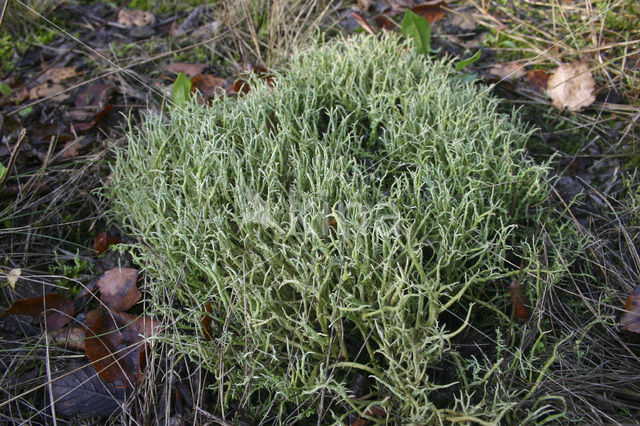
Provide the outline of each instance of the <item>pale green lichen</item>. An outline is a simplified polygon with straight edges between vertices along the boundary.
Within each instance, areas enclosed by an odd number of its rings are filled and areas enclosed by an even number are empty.
[[[547,169],[529,159],[523,149],[529,133],[516,117],[496,113],[497,100],[455,76],[449,63],[430,60],[408,49],[392,35],[381,38],[362,37],[312,47],[294,56],[286,69],[276,75],[274,89],[256,79],[249,94],[238,99],[221,98],[208,107],[193,105],[172,111],[168,120],[151,113],[139,129],[131,131],[127,148],[117,151],[112,183],[106,191],[118,220],[141,241],[134,251],[152,279],[152,311],[176,322],[170,338],[178,355],[186,356],[214,374],[218,410],[241,411],[255,419],[287,422],[322,411],[324,422],[345,420],[349,412],[365,413],[367,405],[385,407],[388,417],[379,421],[429,423],[469,415],[492,422],[504,415],[515,402],[504,383],[488,380],[503,367],[500,351],[493,360],[459,355],[454,343],[471,321],[487,330],[509,323],[508,295],[503,286],[523,271],[539,285],[560,276],[558,263],[546,266],[538,223],[546,222],[547,232],[560,235],[557,223],[548,220],[543,205],[548,194]],[[207,303],[212,304],[213,341],[204,340],[201,319]],[[353,395],[351,382],[356,374],[369,377],[368,395]],[[434,404],[435,393],[454,385],[450,404]],[[444,358],[450,361],[450,374],[435,379]]]

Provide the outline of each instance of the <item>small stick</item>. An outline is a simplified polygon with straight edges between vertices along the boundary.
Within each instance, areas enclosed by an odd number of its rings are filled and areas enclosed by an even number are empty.
[[[23,128],[19,136],[18,142],[15,144],[13,152],[11,154],[8,165],[7,165],[5,174],[0,179],[0,187],[5,183],[7,179],[11,169],[12,169],[18,154],[25,139],[26,133],[26,129]]]

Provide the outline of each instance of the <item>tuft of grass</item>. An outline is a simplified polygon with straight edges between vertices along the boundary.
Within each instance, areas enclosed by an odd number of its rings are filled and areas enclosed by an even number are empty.
[[[329,14],[333,6],[331,2],[316,0],[297,0],[293,1],[279,0],[242,0],[232,1],[222,0],[220,12],[224,18],[225,24],[232,29],[233,44],[225,50],[225,57],[232,58],[236,57],[241,66],[251,64],[272,67],[282,64],[288,60],[292,53],[303,45],[320,30],[326,31],[334,25],[331,21]]]
[[[564,281],[573,250],[580,250],[574,230],[551,217],[546,199],[550,190],[547,167],[530,161],[523,149],[531,133],[516,116],[497,113],[497,101],[454,75],[450,62],[429,60],[387,34],[380,38],[360,37],[312,47],[294,55],[286,69],[275,75],[275,89],[256,79],[249,94],[237,100],[222,97],[209,107],[194,105],[173,109],[169,117],[150,114],[138,130],[130,129],[128,147],[117,150],[111,183],[105,190],[115,218],[140,240],[131,250],[150,275],[151,314],[167,319],[169,351],[209,371],[214,400],[208,408],[224,419],[288,423],[311,416],[316,422],[345,422],[352,413],[371,418],[371,407],[382,407],[380,421],[427,423],[449,421],[539,421],[564,417],[564,411],[550,403],[560,398],[536,394],[569,337],[552,338],[540,319],[533,340],[510,320],[507,285],[517,279],[534,307],[545,300],[547,289]],[[474,346],[473,336],[489,337],[494,343]],[[202,325],[204,315],[212,316],[213,336]]]
[[[25,0],[15,1],[9,1],[4,18],[3,25],[4,29],[12,33],[24,34],[29,33],[34,25],[40,23],[40,15],[49,16],[60,4],[60,0]]]

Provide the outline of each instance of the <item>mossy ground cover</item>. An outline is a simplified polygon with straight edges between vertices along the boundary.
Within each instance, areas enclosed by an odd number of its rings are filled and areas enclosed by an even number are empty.
[[[527,372],[516,370],[513,351],[503,339],[513,326],[506,287],[520,280],[533,307],[549,285],[559,284],[578,239],[567,224],[551,216],[548,199],[550,191],[547,168],[528,159],[524,149],[530,133],[517,118],[496,112],[497,100],[454,75],[450,63],[426,59],[391,36],[363,37],[313,46],[296,55],[284,70],[276,74],[274,87],[255,79],[249,95],[236,99],[222,97],[209,106],[190,105],[170,110],[169,119],[151,113],[140,129],[130,131],[128,147],[117,152],[111,185],[105,190],[116,217],[140,241],[133,250],[150,275],[150,304],[157,315],[169,316],[175,325],[166,337],[176,352],[213,373],[210,387],[220,391],[213,405],[220,415],[235,415],[241,408],[247,421],[276,420],[283,422],[306,417],[345,422],[348,415],[383,407],[382,421],[429,423],[463,418],[498,421],[533,394],[503,383],[505,375],[526,376],[535,383],[551,353],[543,348],[526,356]],[[497,344],[466,351],[461,348],[477,333],[493,335]],[[532,416],[550,415],[542,401],[527,401]],[[209,303],[213,324],[212,339],[201,325]],[[365,379],[367,389],[356,395],[352,382]]]

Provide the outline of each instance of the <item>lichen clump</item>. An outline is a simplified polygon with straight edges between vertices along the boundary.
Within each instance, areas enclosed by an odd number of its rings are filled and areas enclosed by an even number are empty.
[[[505,387],[490,380],[500,362],[495,343],[484,355],[461,351],[457,345],[473,330],[492,330],[509,321],[508,283],[522,272],[554,275],[551,266],[542,267],[536,223],[545,220],[546,168],[531,161],[523,149],[529,133],[516,117],[497,113],[497,102],[483,90],[457,77],[448,61],[433,61],[418,54],[390,34],[379,39],[363,37],[316,45],[295,55],[287,68],[275,75],[273,87],[257,79],[251,82],[251,93],[238,99],[223,97],[208,106],[190,105],[172,110],[168,119],[151,113],[139,129],[131,132],[128,146],[118,152],[108,193],[116,217],[140,242],[133,251],[151,278],[152,311],[172,321],[173,350],[211,371],[217,400],[210,407],[252,419],[286,422],[307,416],[323,416],[322,422],[345,421],[349,415],[375,412],[379,421],[428,423],[465,415],[495,421],[511,405]],[[205,310],[212,319],[212,337],[202,328]]]

